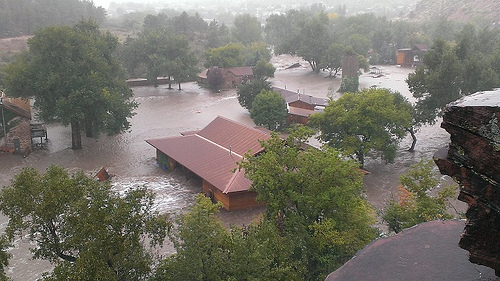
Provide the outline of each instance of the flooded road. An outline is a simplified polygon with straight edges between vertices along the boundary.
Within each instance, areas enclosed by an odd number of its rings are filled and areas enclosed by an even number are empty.
[[[200,189],[197,184],[186,180],[180,173],[162,170],[156,164],[154,148],[146,143],[146,139],[177,136],[182,132],[201,129],[216,117],[220,115],[250,126],[254,125],[247,111],[239,105],[234,90],[214,93],[200,87],[194,83],[184,83],[181,90],[168,90],[165,84],[157,88],[149,87],[137,87],[133,89],[135,100],[140,104],[131,120],[131,128],[128,132],[114,136],[103,135],[96,139],[82,138],[83,149],[76,151],[71,150],[71,136],[70,129],[56,124],[47,124],[49,141],[46,148],[35,150],[27,158],[6,154],[0,154],[0,186],[8,185],[13,176],[26,166],[31,166],[43,171],[52,164],[62,165],[71,171],[80,169],[93,176],[102,167],[106,167],[109,173],[114,175],[113,184],[119,192],[135,186],[146,186],[157,194],[156,201],[158,211],[168,213],[184,212],[193,204],[194,196]],[[405,173],[408,167],[423,158],[430,159],[435,151],[449,142],[449,136],[438,124],[422,128],[417,134],[418,141],[415,153],[410,153],[406,151],[411,141],[409,137],[403,141],[395,163],[387,165],[381,161],[367,159],[366,169],[372,173],[365,177],[366,194],[370,202],[377,208],[381,208],[396,190],[400,174]],[[277,69],[275,77],[271,80],[274,86],[281,87],[318,97],[339,96],[336,92],[340,83],[340,78],[328,78],[312,73],[307,63],[298,59],[283,56],[273,58],[273,62]],[[35,280],[44,270],[51,269],[47,262],[29,260],[28,239],[22,239],[16,242],[9,268],[9,275],[15,280]],[[390,88],[412,98],[403,79],[413,70],[389,66],[381,68],[384,76],[376,78],[367,73],[360,76],[360,88],[373,86]],[[221,212],[221,217],[226,225],[247,223],[260,213],[263,209],[252,209],[244,211]],[[300,61],[301,67],[288,70],[284,69],[295,61]],[[6,218],[0,216],[0,231],[5,228]],[[172,250],[166,246],[165,254]]]

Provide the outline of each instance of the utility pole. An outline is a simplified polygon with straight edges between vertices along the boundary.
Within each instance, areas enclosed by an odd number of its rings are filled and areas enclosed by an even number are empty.
[[[5,146],[7,146],[7,139],[6,128],[4,112],[4,104],[3,102],[4,94],[1,90],[0,92],[1,93],[0,100],[0,105],[2,113],[2,125],[4,138]]]

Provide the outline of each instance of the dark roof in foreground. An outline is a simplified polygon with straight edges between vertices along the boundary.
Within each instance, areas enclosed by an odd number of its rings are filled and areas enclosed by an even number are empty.
[[[244,176],[244,170],[238,171],[238,166],[236,163],[241,161],[244,154],[250,151],[254,154],[261,152],[262,150],[259,140],[266,140],[270,138],[270,135],[260,130],[246,126],[226,118],[219,116],[197,133],[190,133],[182,136],[157,139],[145,140],[151,145],[190,170],[220,190],[224,193],[238,192],[248,190],[252,182]]]
[[[474,264],[468,261],[468,251],[461,249],[458,245],[462,231],[465,225],[465,220],[452,220],[448,221],[437,221],[427,222],[405,230],[398,234],[387,238],[381,238],[373,242],[358,252],[356,256],[326,278],[326,281],[346,281],[415,280],[437,281],[446,280],[462,281],[477,280],[500,280],[496,277],[493,269],[487,267]]]

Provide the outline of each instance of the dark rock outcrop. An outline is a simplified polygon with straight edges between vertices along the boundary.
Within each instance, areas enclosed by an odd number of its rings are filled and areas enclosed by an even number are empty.
[[[451,176],[460,186],[459,200],[468,203],[467,222],[459,243],[460,247],[469,251],[469,261],[493,268],[498,276],[500,275],[500,129],[498,120],[500,119],[500,89],[495,91],[481,92],[463,98],[448,105],[445,109],[441,127],[450,133],[451,142],[448,147],[441,149],[434,155],[434,159],[442,174]]]
[[[398,234],[385,238],[380,238],[374,241],[361,250],[348,262],[327,277],[325,281],[345,281],[416,280],[437,281],[448,280],[459,281],[482,280],[496,280],[493,270],[487,267],[470,263],[467,259],[467,252],[456,245],[465,224],[464,220],[449,220],[447,221],[436,221],[426,222],[404,230]]]

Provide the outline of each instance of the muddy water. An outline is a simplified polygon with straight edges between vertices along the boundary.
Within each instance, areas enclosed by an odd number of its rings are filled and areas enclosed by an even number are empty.
[[[155,150],[143,140],[147,139],[176,136],[181,132],[201,129],[219,115],[253,126],[252,122],[247,111],[239,106],[233,90],[214,93],[201,88],[194,83],[182,84],[183,90],[168,90],[164,84],[157,88],[149,87],[134,87],[134,98],[140,104],[135,115],[131,120],[131,130],[118,136],[102,136],[97,139],[83,138],[83,149],[76,151],[72,151],[70,129],[54,124],[47,124],[49,140],[46,148],[36,150],[25,158],[0,153],[0,186],[8,185],[11,178],[25,166],[32,166],[42,171],[52,164],[62,165],[72,171],[81,169],[93,176],[101,167],[106,167],[110,173],[115,175],[113,182],[116,189],[121,192],[131,187],[146,186],[157,194],[156,203],[159,212],[174,213],[183,212],[193,204],[193,196],[199,191],[199,187],[176,172],[167,172],[160,169],[155,162]],[[434,152],[448,142],[449,135],[443,130],[438,125],[421,128],[417,135],[419,139],[415,154],[405,151],[411,142],[409,138],[404,140],[395,163],[386,165],[377,160],[367,160],[366,169],[372,173],[365,178],[366,193],[369,200],[376,208],[381,208],[396,190],[399,175],[405,172],[409,166],[419,161],[421,157],[430,158]],[[274,85],[310,95],[322,97],[330,96],[337,97],[340,78],[328,78],[326,74],[318,75],[312,73],[307,63],[298,59],[285,56],[274,57],[273,62],[277,69],[275,77],[271,79]],[[47,262],[29,260],[29,244],[26,238],[16,241],[8,271],[14,280],[32,280],[40,276],[41,272],[51,268]],[[404,80],[411,70],[394,67],[383,67],[384,76],[375,79],[372,74],[363,74],[360,78],[360,87],[377,86],[391,88],[400,92],[407,97],[411,97]],[[222,212],[221,216],[226,225],[235,224],[246,224],[260,213],[263,209],[253,209],[244,211]],[[286,67],[297,61],[302,65],[297,68],[286,70]],[[6,217],[0,217],[0,231],[6,227]],[[173,250],[168,244],[162,251],[167,254]]]

